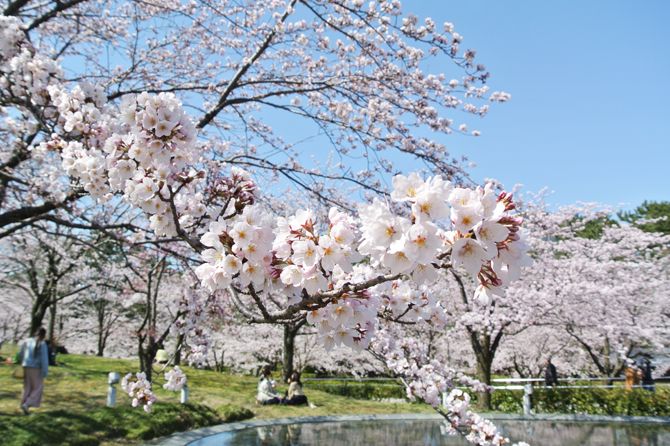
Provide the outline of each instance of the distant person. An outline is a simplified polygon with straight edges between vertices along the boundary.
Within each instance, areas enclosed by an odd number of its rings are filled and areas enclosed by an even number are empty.
[[[626,367],[625,372],[625,380],[624,387],[626,391],[632,391],[634,387],[639,385],[642,377],[642,372],[633,362]]]
[[[650,359],[645,359],[644,364],[642,370],[642,385],[644,389],[653,392],[655,391],[655,385],[652,372],[655,367],[651,365]]]
[[[271,371],[269,366],[265,366],[262,370],[257,390],[257,402],[263,405],[280,404],[282,400],[276,389],[276,383],[271,377]]]
[[[554,386],[558,385],[557,372],[555,365],[551,362],[551,358],[547,358],[545,365],[545,385],[549,387],[550,386]]]
[[[169,360],[169,356],[167,352],[164,348],[159,348],[156,352],[155,361],[159,364],[167,364]]]
[[[44,328],[40,328],[34,336],[23,341],[20,348],[18,358],[23,368],[24,376],[24,390],[20,408],[27,416],[31,407],[39,407],[41,402],[43,390],[43,382],[48,373],[49,362],[48,349],[47,345],[45,341],[46,331]]]
[[[302,386],[300,379],[300,373],[294,371],[291,375],[289,379],[289,387],[288,391],[287,396],[282,402],[283,404],[290,405],[307,405],[308,403],[307,397],[305,396],[303,391]]]
[[[53,346],[49,340],[45,340],[46,346],[47,344],[48,358],[48,362],[49,366],[56,366],[56,361],[57,347],[54,342]]]

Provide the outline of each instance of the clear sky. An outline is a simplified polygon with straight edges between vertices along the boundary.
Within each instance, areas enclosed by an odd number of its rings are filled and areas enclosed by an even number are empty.
[[[447,142],[452,152],[466,154],[479,166],[471,171],[475,180],[494,176],[508,186],[521,182],[527,191],[537,191],[545,186],[554,192],[548,200],[554,204],[567,204],[579,201],[594,201],[631,208],[645,200],[670,200],[670,5],[670,1],[596,0],[479,0],[461,1],[437,0],[404,0],[403,7],[421,17],[430,16],[439,24],[449,20],[464,38],[463,46],[477,50],[477,59],[491,71],[491,90],[505,90],[512,94],[512,102],[494,107],[486,118],[472,126],[483,131],[480,138],[448,137]]]

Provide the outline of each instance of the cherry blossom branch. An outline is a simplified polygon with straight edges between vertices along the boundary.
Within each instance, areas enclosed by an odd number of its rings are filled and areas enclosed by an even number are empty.
[[[282,25],[293,11],[297,0],[291,0],[288,5],[285,12],[282,14],[274,28],[270,31],[254,54],[242,65],[234,75],[222,93],[217,104],[201,118],[197,125],[197,128],[203,128],[209,124],[221,111],[225,107],[227,98],[237,86],[240,80],[257,60],[261,57],[277,34],[278,26]]]

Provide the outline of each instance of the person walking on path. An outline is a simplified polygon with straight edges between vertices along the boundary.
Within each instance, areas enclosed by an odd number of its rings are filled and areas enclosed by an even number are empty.
[[[39,407],[41,402],[43,391],[43,382],[48,373],[49,361],[48,348],[45,341],[46,331],[42,326],[34,336],[23,341],[20,348],[19,355],[19,360],[23,368],[24,376],[24,389],[21,404],[21,408],[24,414],[28,415],[30,407]]]
[[[547,358],[546,362],[545,375],[545,383],[546,387],[555,386],[558,384],[556,367],[554,365],[551,361],[551,358]]]

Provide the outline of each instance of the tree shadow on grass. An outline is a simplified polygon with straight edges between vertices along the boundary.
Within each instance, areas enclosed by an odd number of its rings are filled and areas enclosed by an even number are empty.
[[[29,416],[10,416],[0,415],[0,443],[7,446],[60,445],[85,446],[97,445],[101,442],[123,438],[134,440],[146,440],[180,431],[216,424],[222,421],[217,412],[204,405],[156,404],[152,414],[146,414],[142,410],[128,407],[118,407],[114,408],[98,407],[82,413],[63,409],[35,413]]]
[[[83,446],[96,445],[100,443],[100,437],[95,434],[110,429],[103,422],[87,415],[74,413],[63,410],[38,413],[28,416],[0,416],[0,431],[4,432],[3,444],[10,446],[17,445],[33,446],[42,445],[72,445]],[[123,436],[121,432],[114,437]]]

